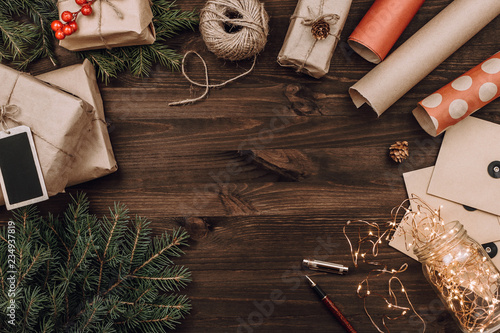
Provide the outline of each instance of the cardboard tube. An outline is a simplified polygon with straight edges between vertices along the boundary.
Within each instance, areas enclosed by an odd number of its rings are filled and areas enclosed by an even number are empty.
[[[420,102],[418,107],[413,112],[415,117],[426,132],[433,136],[437,136],[473,113],[491,102],[500,96],[500,52],[494,55],[436,92]]]
[[[420,81],[496,17],[500,12],[500,0],[481,0],[480,4],[475,0],[455,0],[416,33],[385,60],[377,66],[348,90],[354,103],[358,108],[367,102],[379,116]]]
[[[387,55],[396,42],[417,12],[425,0],[376,0],[350,36],[348,42],[352,49],[362,57],[368,61],[377,64],[384,60]]]

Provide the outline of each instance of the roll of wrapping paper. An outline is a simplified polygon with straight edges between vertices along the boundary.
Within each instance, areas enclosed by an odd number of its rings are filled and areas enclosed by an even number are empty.
[[[405,29],[417,12],[425,0],[376,0],[348,39],[348,43],[355,52],[368,61],[377,64],[384,60],[387,55]]]
[[[420,102],[418,107],[412,112],[424,130],[432,136],[436,136],[440,134],[450,127],[456,124],[500,96],[500,52],[499,52],[455,80]]]
[[[500,0],[481,0],[479,4],[477,0],[455,0],[416,33],[395,51],[384,61],[378,65],[348,90],[352,99],[358,108],[367,102],[379,116],[420,81],[496,17],[500,12]]]

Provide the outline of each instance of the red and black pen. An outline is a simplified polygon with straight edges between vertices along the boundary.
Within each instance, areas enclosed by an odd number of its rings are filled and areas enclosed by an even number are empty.
[[[313,281],[306,275],[305,277],[308,281],[311,287],[315,292],[321,300],[324,305],[328,308],[339,322],[346,330],[347,332],[352,333],[357,333],[350,323],[348,321],[340,311],[330,299],[326,293]]]

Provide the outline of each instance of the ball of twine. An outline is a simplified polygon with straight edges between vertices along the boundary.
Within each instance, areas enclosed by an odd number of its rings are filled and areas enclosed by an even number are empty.
[[[201,12],[200,19],[200,31],[209,50],[214,53],[217,57],[233,61],[241,60],[255,56],[261,52],[264,48],[266,43],[269,29],[268,24],[269,18],[264,8],[264,5],[257,0],[209,0]]]

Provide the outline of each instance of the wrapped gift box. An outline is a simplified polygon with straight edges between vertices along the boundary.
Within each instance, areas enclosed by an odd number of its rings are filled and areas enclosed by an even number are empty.
[[[5,127],[12,128],[21,125],[25,125],[31,128],[42,171],[49,196],[62,192],[68,183],[69,175],[75,161],[76,154],[82,142],[81,137],[92,127],[93,108],[90,104],[73,95],[69,94],[47,84],[27,74],[12,69],[0,64],[0,105],[4,106],[15,105],[15,111],[1,113],[2,121]],[[0,194],[0,203],[5,202]]]
[[[78,30],[71,35],[60,41],[60,46],[72,51],[77,51],[128,46],[153,44],[155,40],[155,30],[152,22],[153,16],[149,0],[97,0],[92,6],[92,14],[87,16],[79,15],[76,21],[78,25]],[[77,12],[81,7],[73,0],[59,0],[57,4],[60,15],[63,11]]]
[[[58,87],[83,99],[94,107],[94,112],[92,121],[92,125],[82,137],[81,147],[76,154],[76,160],[68,180],[68,186],[79,184],[110,174],[117,170],[117,164],[113,152],[106,123],[102,98],[97,84],[95,70],[89,61],[85,60],[82,64],[74,65],[53,71],[37,76],[37,78]]]

